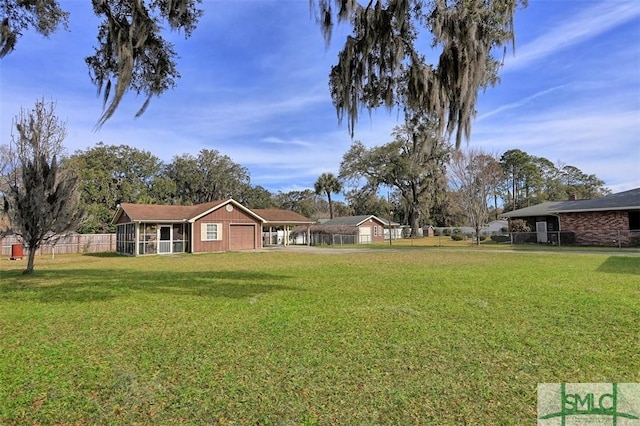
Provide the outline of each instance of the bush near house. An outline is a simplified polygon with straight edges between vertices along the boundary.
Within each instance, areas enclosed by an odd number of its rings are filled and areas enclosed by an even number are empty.
[[[458,232],[455,232],[451,234],[451,239],[455,241],[462,241],[468,238],[467,237],[467,236]]]
[[[493,241],[497,243],[503,243],[510,242],[511,240],[510,236],[508,235],[493,235],[489,238]]]

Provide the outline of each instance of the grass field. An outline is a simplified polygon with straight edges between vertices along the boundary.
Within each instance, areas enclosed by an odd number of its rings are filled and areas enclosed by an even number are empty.
[[[34,276],[21,276],[24,263],[2,259],[0,266],[0,424],[185,424],[385,425],[536,424],[536,387],[539,382],[640,382],[640,256],[620,254],[502,252],[422,248],[393,251],[375,250],[353,253],[302,253],[283,251],[133,258],[111,255],[38,257]]]

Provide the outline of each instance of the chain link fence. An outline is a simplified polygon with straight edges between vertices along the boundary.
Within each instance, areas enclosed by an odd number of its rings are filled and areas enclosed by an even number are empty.
[[[595,230],[567,231],[526,232],[510,232],[510,244],[537,244],[557,246],[584,246],[607,247],[640,247],[640,230]]]

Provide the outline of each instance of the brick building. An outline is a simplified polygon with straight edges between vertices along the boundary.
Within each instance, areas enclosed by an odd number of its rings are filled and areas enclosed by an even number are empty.
[[[579,245],[634,246],[640,245],[640,187],[630,190],[594,199],[544,203],[534,206],[503,213],[502,217],[509,220],[520,219],[524,220],[533,232],[527,238],[539,243],[553,243],[559,241]]]

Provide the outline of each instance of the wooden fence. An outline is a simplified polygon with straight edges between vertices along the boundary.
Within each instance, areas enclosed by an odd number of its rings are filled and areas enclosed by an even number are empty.
[[[114,252],[116,247],[116,234],[71,234],[60,239],[54,245],[50,244],[45,244],[38,249],[36,255],[57,254],[84,253]],[[12,253],[12,246],[20,243],[15,236],[8,236],[0,239],[1,257],[9,257]],[[25,257],[27,253],[27,249],[23,249]]]

